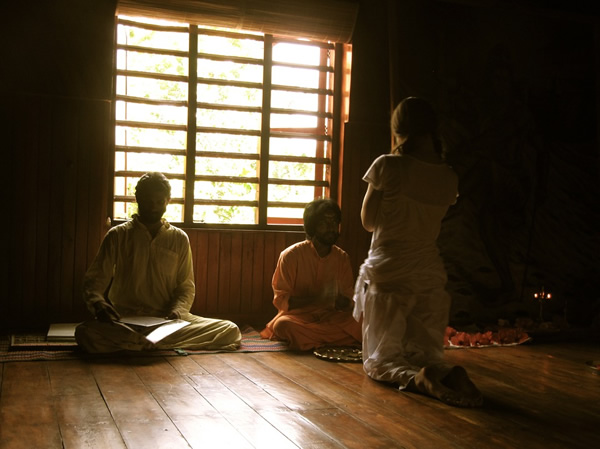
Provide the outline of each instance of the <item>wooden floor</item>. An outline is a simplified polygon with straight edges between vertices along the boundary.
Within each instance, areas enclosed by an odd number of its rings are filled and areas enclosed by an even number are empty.
[[[60,448],[262,448],[358,448],[362,449],[387,448],[600,448],[600,377],[585,365],[586,360],[600,360],[600,344],[553,343],[473,350],[447,350],[446,359],[465,366],[484,394],[487,401],[482,409],[456,409],[417,394],[402,393],[366,378],[360,364],[343,364],[319,360],[311,354],[277,353],[214,354],[208,355],[38,362],[13,362],[0,365],[0,447],[33,449]]]

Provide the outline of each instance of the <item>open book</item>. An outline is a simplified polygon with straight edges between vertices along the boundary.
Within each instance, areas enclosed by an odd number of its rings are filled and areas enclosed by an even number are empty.
[[[148,316],[130,316],[128,317],[122,317],[118,323],[127,327],[145,336],[147,340],[155,344],[178,330],[190,324],[190,322],[178,319],[174,319],[172,320],[164,318]]]

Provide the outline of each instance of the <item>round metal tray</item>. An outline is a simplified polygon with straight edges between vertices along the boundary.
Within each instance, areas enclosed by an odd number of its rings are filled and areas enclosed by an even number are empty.
[[[329,346],[314,349],[314,355],[318,358],[325,360],[336,362],[355,363],[362,363],[362,350],[359,348],[351,347]]]

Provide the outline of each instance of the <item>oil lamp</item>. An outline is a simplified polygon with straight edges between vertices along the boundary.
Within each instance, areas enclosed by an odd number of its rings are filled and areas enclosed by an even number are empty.
[[[545,301],[549,301],[552,297],[551,293],[545,291],[545,289],[542,285],[541,291],[534,293],[534,298],[538,301],[539,305],[539,318],[540,322],[543,322],[543,305]]]

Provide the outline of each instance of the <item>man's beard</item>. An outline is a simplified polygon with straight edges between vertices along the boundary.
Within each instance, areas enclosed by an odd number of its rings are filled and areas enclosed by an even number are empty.
[[[159,222],[164,214],[164,211],[143,211],[138,210],[138,214],[142,219],[144,222],[151,223],[155,223]]]
[[[315,236],[321,243],[329,246],[333,246],[339,238],[340,234],[339,232],[325,232],[327,233],[318,234]]]

